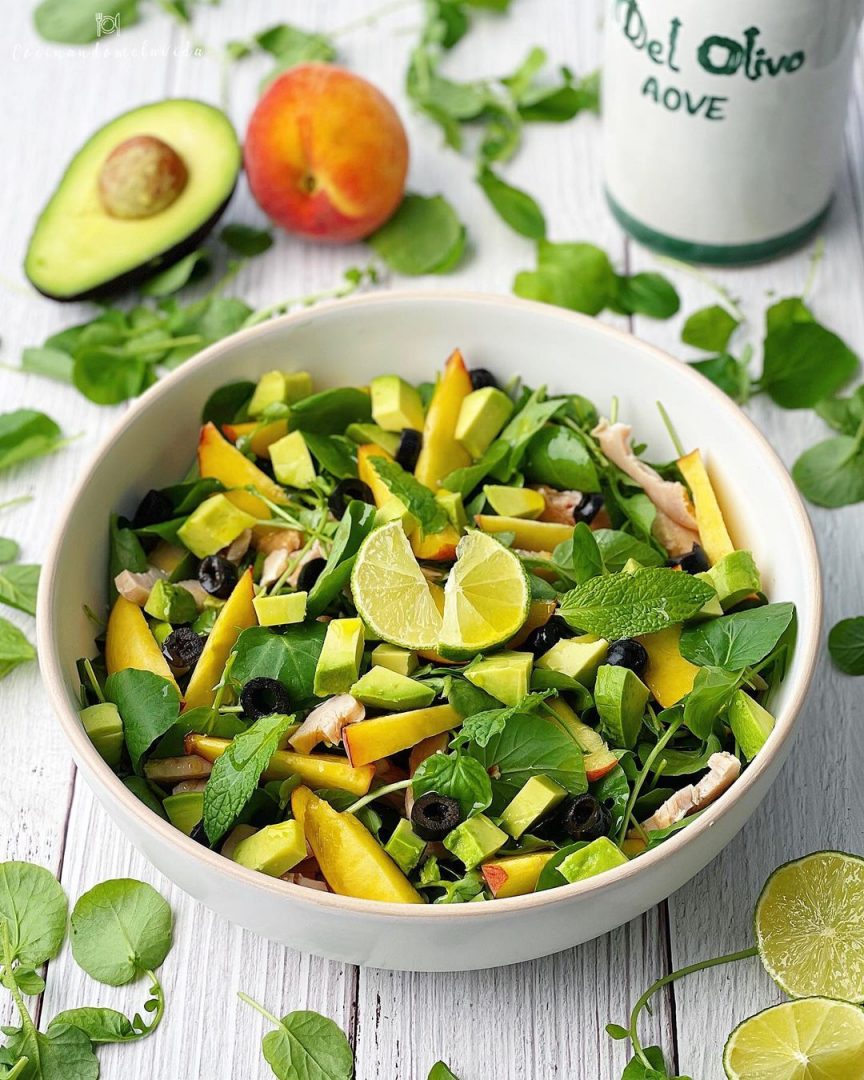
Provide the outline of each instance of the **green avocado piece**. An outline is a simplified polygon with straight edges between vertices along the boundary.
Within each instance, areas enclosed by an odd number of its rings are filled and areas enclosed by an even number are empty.
[[[370,657],[372,664],[386,668],[401,675],[410,676],[420,666],[416,653],[387,643],[382,643],[373,650]]]
[[[439,489],[435,495],[437,501],[442,505],[449,520],[458,533],[462,533],[468,526],[468,520],[461,494],[443,489]]]
[[[435,690],[418,681],[397,673],[385,667],[374,666],[350,687],[349,693],[364,704],[376,708],[391,711],[403,711],[424,708],[431,704],[435,696]]]
[[[484,814],[479,814],[462,822],[443,839],[444,847],[460,859],[468,870],[473,869],[486,859],[495,854],[508,840],[508,835],[499,828]]]
[[[510,517],[526,519],[536,519],[543,513],[546,504],[543,495],[534,489],[511,486],[485,485],[483,489],[484,495],[496,514],[505,517]]]
[[[528,694],[533,660],[532,654],[525,652],[502,652],[489,657],[473,661],[464,671],[465,678],[476,687],[486,692],[507,705],[516,705]]]
[[[423,431],[425,416],[420,395],[417,389],[396,375],[386,375],[373,378],[370,384],[371,403],[373,420],[386,432],[400,432],[406,428]]]
[[[743,690],[738,690],[733,697],[727,712],[728,720],[733,734],[747,760],[752,760],[765,744],[775,725],[775,718],[758,702]]]
[[[619,866],[627,864],[629,860],[609,838],[604,836],[597,839],[569,855],[557,866],[557,870],[569,884],[592,877]]]
[[[305,839],[301,825],[294,819],[264,827],[238,843],[231,854],[232,860],[245,867],[276,877],[280,877],[306,858],[307,852]]]
[[[293,431],[270,445],[268,451],[276,480],[280,483],[295,488],[305,489],[309,487],[315,479],[316,475],[315,465],[302,434],[300,431]]]
[[[364,644],[364,627],[361,619],[357,618],[332,619],[328,624],[325,638],[315,671],[313,690],[315,695],[321,697],[348,692],[350,688],[358,679]]]
[[[181,586],[171,584],[164,579],[158,579],[152,588],[144,608],[145,612],[156,619],[173,625],[190,623],[197,617],[198,611],[196,602],[191,593]]]
[[[113,768],[117,768],[120,764],[124,740],[124,732],[122,720],[115,703],[105,702],[85,708],[78,713],[85,731],[102,758]]]
[[[224,606],[224,601],[218,606],[211,606],[205,603],[205,606],[191,625],[193,630],[198,634],[206,636],[211,633],[222,606]]]
[[[714,587],[723,610],[732,607],[753,593],[760,593],[762,588],[760,573],[751,552],[741,550],[729,553],[723,557],[707,571],[696,576],[706,581]]]
[[[165,621],[158,621],[151,624],[151,631],[158,644],[161,646],[174,629],[170,623]]]
[[[306,371],[288,373],[275,370],[261,376],[246,409],[250,417],[257,418],[273,405],[294,403],[310,395],[313,388],[311,375]]]
[[[549,778],[542,775],[535,775],[530,778],[506,807],[501,816],[501,827],[516,840],[532,825],[547,814],[563,801],[567,793],[565,789]]]
[[[241,149],[229,119],[219,109],[196,100],[170,99],[128,111],[99,129],[77,152],[39,217],[29,243],[24,266],[28,279],[41,293],[58,300],[82,300],[106,295],[141,283],[196,250],[221,215],[233,192],[241,165]]]
[[[261,596],[253,599],[253,606],[260,626],[279,626],[303,622],[305,618],[308,594],[302,591],[270,596]]]
[[[202,558],[215,553],[227,546],[247,528],[252,528],[257,522],[255,518],[239,509],[223,494],[219,493],[205,500],[192,512],[184,523],[177,531],[177,536],[184,545],[198,557]]]
[[[416,835],[412,829],[409,821],[403,818],[398,823],[393,833],[383,848],[406,875],[416,868],[426,849],[426,842]]]
[[[601,720],[603,732],[613,746],[632,750],[636,745],[647,703],[650,696],[650,690],[632,670],[624,667],[603,664],[598,668],[594,690],[595,705]]]
[[[623,573],[633,574],[644,568],[642,564],[635,559],[631,557],[627,561],[622,568]]]
[[[384,430],[376,424],[368,423],[352,423],[347,428],[345,433],[347,437],[359,445],[374,444],[387,451],[391,456],[395,456],[399,446],[400,438],[399,434],[389,432]]]
[[[195,827],[203,819],[203,811],[204,795],[203,791],[192,791],[168,796],[163,801],[163,807],[169,819],[174,826],[189,836]]]
[[[536,661],[536,668],[554,671],[579,681],[589,689],[593,685],[597,671],[605,658],[608,650],[608,642],[604,639],[587,634],[581,636],[560,640]]]
[[[481,458],[508,421],[514,410],[514,404],[507,394],[495,387],[485,387],[469,393],[462,402],[455,430],[455,437],[475,460]]]

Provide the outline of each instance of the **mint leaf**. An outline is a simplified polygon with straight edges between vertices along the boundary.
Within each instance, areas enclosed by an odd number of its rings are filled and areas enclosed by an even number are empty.
[[[468,818],[487,809],[492,800],[492,790],[490,778],[485,769],[473,758],[457,750],[449,754],[434,754],[422,762],[412,778],[412,790],[415,800],[427,793],[433,792],[453,798],[459,802],[463,818]]]
[[[417,519],[424,533],[429,534],[440,532],[448,526],[449,520],[443,507],[428,488],[395,462],[383,457],[374,456],[369,459],[369,463],[393,495],[398,498]]]
[[[830,631],[828,641],[829,652],[836,667],[846,674],[853,676],[864,676],[864,617],[860,616],[839,621]]]
[[[368,242],[379,257],[395,272],[409,276],[449,272],[459,261],[465,245],[465,229],[450,204],[441,195],[429,197],[408,193],[394,216],[368,238]]]
[[[477,176],[477,181],[487,198],[502,220],[516,232],[530,239],[540,239],[546,236],[546,222],[542,211],[536,201],[528,193],[505,182],[487,166],[483,166]]]
[[[687,319],[680,334],[682,342],[707,352],[724,353],[733,334],[740,324],[738,320],[723,307],[719,305],[713,305],[694,312]]]
[[[770,654],[791,624],[795,611],[793,603],[777,603],[720,617],[683,630],[680,643],[681,656],[702,667],[714,667],[739,672],[758,663]]]
[[[622,573],[594,578],[565,594],[561,601],[560,614],[570,626],[610,640],[650,633],[684,621],[697,613],[705,603],[715,595],[713,588],[705,582],[667,568],[649,568],[628,575]]]
[[[105,697],[116,705],[123,721],[124,737],[134,771],[140,775],[142,758],[157,739],[164,735],[178,721],[180,709],[180,695],[175,686],[166,679],[150,671],[127,668],[108,676],[105,685]]]

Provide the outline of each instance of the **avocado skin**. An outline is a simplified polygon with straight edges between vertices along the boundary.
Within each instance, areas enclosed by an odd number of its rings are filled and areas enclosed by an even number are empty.
[[[93,288],[71,295],[58,295],[42,288],[27,275],[29,281],[39,293],[49,299],[64,303],[106,299],[117,295],[144,283],[157,273],[170,267],[198,248],[213,229],[226,210],[236,189],[236,180],[227,197],[207,221],[185,238],[148,261]]]

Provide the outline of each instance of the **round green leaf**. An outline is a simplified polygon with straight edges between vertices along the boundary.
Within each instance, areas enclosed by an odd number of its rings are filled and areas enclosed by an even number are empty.
[[[810,502],[826,508],[836,508],[864,501],[864,451],[860,439],[843,435],[828,439],[810,448],[801,455],[793,466],[792,475],[799,489]]]
[[[441,268],[451,269],[451,253],[463,243],[463,228],[453,209],[442,196],[427,197],[408,193],[392,218],[368,239],[369,244],[391,269],[402,274],[413,276],[436,272]]]
[[[268,1033],[262,1043],[263,1054],[278,1080],[350,1080],[354,1071],[353,1053],[346,1037],[333,1020],[311,1011],[296,1011],[285,1016],[277,1029]]]
[[[864,616],[842,620],[829,631],[828,648],[834,664],[844,673],[854,676],[864,676]]]
[[[0,919],[5,920],[9,933],[12,956],[24,967],[35,968],[57,955],[64,939],[68,915],[68,903],[64,890],[50,871],[32,863],[12,861],[0,864]]]

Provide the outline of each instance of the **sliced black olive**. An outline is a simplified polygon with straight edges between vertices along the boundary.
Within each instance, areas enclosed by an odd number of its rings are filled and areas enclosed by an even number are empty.
[[[162,645],[162,653],[169,665],[175,673],[181,674],[188,670],[196,664],[203,650],[203,640],[190,626],[180,626],[167,636]]]
[[[315,584],[326,566],[327,560],[323,558],[314,558],[305,563],[300,570],[297,581],[297,590],[309,592]]]
[[[414,830],[421,839],[431,841],[442,839],[460,823],[461,819],[460,805],[456,799],[430,792],[417,799],[412,808],[411,819]]]
[[[575,524],[583,523],[590,524],[594,519],[604,505],[604,500],[602,495],[598,493],[584,493],[580,502],[574,509],[573,514]]]
[[[590,793],[585,793],[564,804],[561,820],[564,830],[574,841],[592,841],[608,834],[611,828],[612,821],[610,811]]]
[[[240,697],[240,703],[245,715],[253,720],[276,714],[289,714],[291,707],[291,703],[287,690],[278,680],[267,677],[257,677],[248,681],[241,690]]]
[[[357,500],[374,505],[374,498],[370,487],[361,480],[354,478],[347,478],[339,481],[328,500],[328,507],[335,517],[341,520],[350,501]]]
[[[190,834],[190,838],[202,845],[206,847],[210,847],[210,842],[205,829],[203,820],[197,823],[193,828]]]
[[[630,638],[614,640],[610,645],[605,659],[605,663],[612,666],[620,666],[629,669],[641,677],[648,663],[648,655],[644,646],[637,640]]]
[[[532,652],[537,659],[546,653],[560,640],[574,636],[574,632],[560,616],[554,616],[547,623],[531,632],[525,642],[524,647]]]
[[[161,523],[170,519],[174,513],[173,502],[163,493],[152,489],[145,494],[139,505],[134,516],[132,523],[133,528],[138,529]]]
[[[236,566],[224,557],[217,555],[210,555],[201,560],[198,571],[198,579],[203,589],[209,594],[218,598],[225,599],[230,595],[238,579],[238,571]]]
[[[418,430],[406,428],[401,432],[399,445],[395,455],[396,462],[404,469],[409,472],[413,472],[416,466],[422,446],[422,435]]]
[[[488,387],[498,388],[498,382],[494,375],[486,369],[482,368],[474,368],[469,371],[473,391]]]
[[[671,558],[668,562],[669,567],[679,567],[685,572],[692,575],[705,572],[711,568],[710,563],[706,554],[702,547],[698,544],[694,544],[693,549],[684,555]]]

